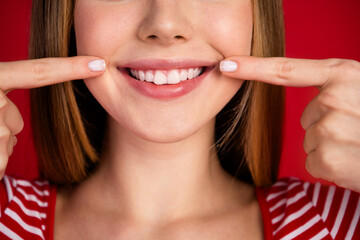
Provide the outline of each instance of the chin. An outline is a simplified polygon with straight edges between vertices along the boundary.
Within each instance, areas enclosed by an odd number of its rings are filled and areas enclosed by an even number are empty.
[[[132,131],[135,135],[143,140],[150,142],[159,143],[171,143],[180,142],[185,140],[191,137],[199,131],[201,129],[194,128],[194,126],[182,127],[174,127],[168,128],[170,127],[159,126],[157,129],[156,127],[150,128],[144,129],[144,128],[137,131]]]
[[[143,136],[143,140],[144,140],[155,143],[160,143],[164,144],[169,143],[173,143],[180,142],[188,138],[190,136],[186,135],[181,135],[183,136],[173,134],[171,135],[163,135],[153,136],[155,135],[147,136]]]

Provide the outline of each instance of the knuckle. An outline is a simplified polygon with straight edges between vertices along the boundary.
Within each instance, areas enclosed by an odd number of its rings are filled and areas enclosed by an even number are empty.
[[[274,65],[274,74],[276,78],[283,80],[285,79],[285,80],[289,78],[289,75],[293,72],[295,68],[295,64],[292,61],[288,60],[282,60],[278,62]]]
[[[308,126],[307,121],[306,123],[306,119],[304,115],[303,113],[300,119],[300,124],[303,129],[304,129],[305,131]]]
[[[302,114],[300,119],[300,123],[303,129],[306,130],[313,125],[315,121],[314,116],[314,111],[319,112],[321,113],[326,112],[329,110],[327,106],[323,106],[325,105],[319,103],[318,100],[319,95],[312,99],[311,101],[305,108]]]
[[[309,139],[309,131],[307,131],[306,130],[304,139],[303,143],[303,147],[306,153],[309,154],[311,150],[310,148]]]
[[[35,63],[32,69],[34,78],[39,81],[42,81],[48,78],[48,74],[50,70],[50,66],[49,64],[45,62],[40,61],[36,63]]]
[[[332,177],[331,181],[338,186],[349,189],[353,188],[352,187],[350,183],[349,185],[349,182],[346,176],[346,173],[345,175],[339,174],[337,175],[339,176],[333,177]],[[350,182],[352,182],[351,180]]]
[[[348,90],[345,90],[338,85],[337,87],[334,87],[321,91],[317,97],[317,101],[319,106],[320,111],[324,112],[328,112],[332,111],[341,112],[347,111],[352,112],[356,112],[358,108],[354,107],[354,106],[356,102],[359,102],[359,97],[355,94]]]
[[[327,60],[328,64],[328,67],[332,75],[337,75],[341,74],[342,75],[346,75],[354,73],[355,75],[359,77],[360,75],[360,64],[358,61],[347,59],[329,59]]]
[[[309,128],[310,123],[309,122],[309,116],[308,111],[309,113],[309,107],[310,109],[309,105],[307,105],[304,110],[301,116],[300,121],[301,126],[305,131],[308,127]]]
[[[340,115],[335,113],[330,113],[321,120],[319,122],[315,127],[314,129],[314,133],[318,141],[320,141],[325,140],[334,142],[337,144],[341,144],[341,145],[353,143],[353,139],[349,138],[349,133],[347,130],[346,126],[344,124],[342,116],[338,116]]]
[[[316,170],[314,170],[313,163],[313,158],[308,155],[307,159],[306,157],[305,166],[306,170],[314,177],[318,178],[319,176]]]
[[[346,64],[346,69],[357,71],[359,71],[360,69],[360,62],[356,61],[357,60],[346,59],[344,64]]]
[[[339,105],[340,100],[335,92],[335,90],[328,89],[328,90],[321,91],[317,97],[317,101],[319,105],[319,106],[322,110],[326,110],[330,108],[332,109],[337,108],[335,107]]]
[[[355,62],[354,64],[353,62],[354,66],[354,70],[356,73],[358,78],[360,78],[360,62],[356,61]]]
[[[331,118],[327,116],[326,116],[317,123],[314,127],[314,133],[315,137],[319,140],[323,138],[329,138],[333,137],[334,134],[333,129],[334,129]]]
[[[303,142],[303,147],[304,151],[308,154],[310,153],[310,148],[309,150],[308,144],[306,140],[306,138]]]
[[[312,152],[314,153],[311,153],[307,156],[305,164],[306,169],[313,177],[317,178],[321,178],[321,172],[317,166],[318,166],[317,161],[316,163],[317,159],[316,156],[316,152]]]
[[[0,139],[3,139],[8,140],[10,138],[11,134],[11,133],[10,129],[4,126],[0,126]]]
[[[10,110],[12,110],[14,115],[13,116],[12,120],[11,121],[15,124],[11,125],[11,130],[13,133],[15,135],[22,131],[24,127],[24,121],[21,114],[19,110],[16,106],[16,105],[12,103],[12,107],[14,107]]]
[[[309,152],[307,150],[306,135],[303,141],[303,148],[308,155]]]
[[[0,96],[0,111],[5,109],[8,105],[8,101],[5,96],[1,95]]]
[[[16,135],[17,134],[21,132],[24,128],[24,121],[22,117],[20,116],[19,122],[16,130],[14,134]]]
[[[327,176],[329,177],[334,176],[337,172],[338,167],[337,166],[337,161],[334,161],[333,157],[332,157],[330,152],[329,149],[321,145],[317,148],[317,158],[316,160],[318,165],[321,172],[326,173]]]
[[[14,149],[14,141],[10,141],[12,142],[9,142],[7,151],[9,158],[12,154]]]
[[[341,70],[342,69],[343,69],[345,63],[344,59],[332,58],[333,59],[329,59],[325,60],[327,65],[328,69],[332,71],[332,72]]]

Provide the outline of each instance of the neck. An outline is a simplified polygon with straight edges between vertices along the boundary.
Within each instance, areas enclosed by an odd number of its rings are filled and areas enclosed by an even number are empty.
[[[190,137],[181,141],[170,143],[155,143],[139,138],[122,128],[110,117],[109,128],[109,144],[105,156],[99,169],[94,176],[92,183],[100,187],[104,201],[109,201],[107,205],[113,205],[117,211],[127,218],[145,222],[161,222],[188,217],[195,213],[214,211],[220,205],[219,192],[224,192],[226,187],[230,187],[228,183],[230,178],[220,166],[214,147],[214,134],[215,120],[210,122],[202,129]],[[221,198],[227,197],[222,194]]]

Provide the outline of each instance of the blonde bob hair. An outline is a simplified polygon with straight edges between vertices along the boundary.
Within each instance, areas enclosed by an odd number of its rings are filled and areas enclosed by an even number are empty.
[[[102,155],[103,143],[105,138],[107,114],[94,98],[81,80],[30,90],[32,123],[36,151],[37,151],[40,173],[43,177],[56,184],[73,184],[81,182],[95,170]],[[238,92],[216,117],[216,147],[220,162],[224,169],[237,178],[259,186],[269,185],[276,179],[281,151],[283,111],[284,105],[284,88],[258,82],[246,81]],[[73,14],[74,0],[33,0],[29,52],[30,58],[61,57],[73,56],[77,55],[75,37],[73,25]],[[260,57],[279,57],[284,56],[284,34],[282,0],[252,0],[254,20],[253,30],[252,55]]]

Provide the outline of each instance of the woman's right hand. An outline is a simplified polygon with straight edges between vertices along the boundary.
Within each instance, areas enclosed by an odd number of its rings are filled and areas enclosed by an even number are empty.
[[[9,156],[13,153],[13,148],[17,141],[15,135],[19,133],[23,128],[24,123],[21,115],[15,104],[5,95],[9,92],[15,89],[27,89],[40,87],[78,79],[84,79],[99,76],[106,70],[105,61],[96,57],[84,56],[76,56],[78,57],[58,58],[48,58],[10,62],[0,62],[0,181],[5,172]]]

